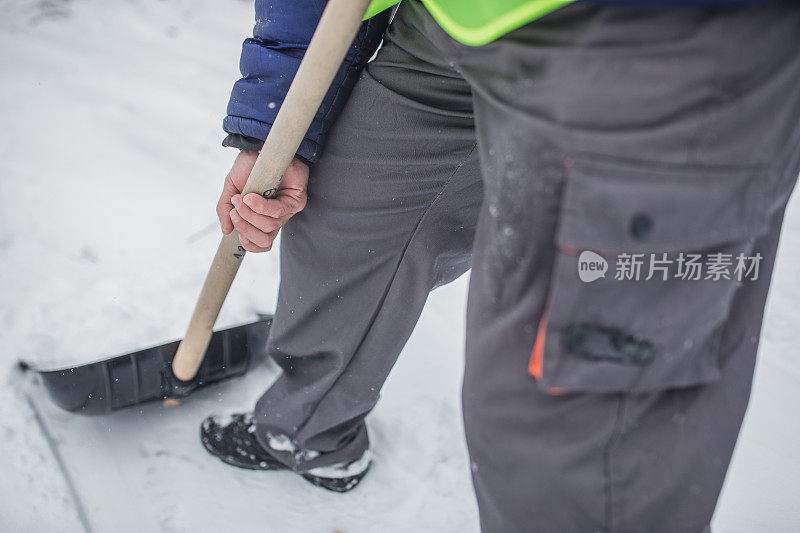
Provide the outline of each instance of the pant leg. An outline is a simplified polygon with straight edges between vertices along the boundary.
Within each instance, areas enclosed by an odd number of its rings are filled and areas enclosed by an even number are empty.
[[[269,445],[269,435],[290,437],[294,449],[321,453],[275,453],[282,461],[300,471],[359,458],[369,445],[363,417],[375,406],[382,385],[418,319],[430,289],[459,277],[468,267],[482,189],[475,141],[470,89],[422,35],[407,24],[401,11],[390,29],[379,55],[365,70],[328,139],[324,156],[311,172],[308,205],[283,228],[281,246],[281,284],[268,350],[284,371],[257,403],[255,410],[257,437],[263,446]]]
[[[574,4],[480,49],[455,46],[452,57],[475,94],[476,126],[486,188],[474,247],[467,324],[466,365],[463,392],[464,419],[482,528],[485,532],[613,531],[699,532],[709,525],[747,404],[763,313],[785,204],[797,177],[800,140],[800,64],[796,52],[800,15],[796,7],[713,10],[643,10]],[[667,250],[708,251],[738,245],[764,256],[759,279],[726,286],[726,300],[706,297],[723,286],[707,283],[624,284],[598,301],[583,297],[598,286],[580,282],[570,250],[558,250],[559,242],[601,251],[619,241],[645,250],[647,234]],[[556,335],[545,314],[560,308],[561,315],[588,318],[598,325],[626,313],[633,331],[652,331],[667,347],[657,342],[655,361],[647,368],[579,356],[552,339],[544,342],[544,372],[534,379],[529,368],[539,332]],[[629,220],[648,218],[644,235],[622,216],[640,200],[647,208]],[[709,349],[690,346],[696,330],[708,335]],[[682,306],[673,305],[676,291],[687,291]],[[696,190],[708,201],[700,205],[686,190]],[[574,388],[544,387],[562,381]],[[730,194],[734,183],[741,184],[740,194]],[[671,357],[688,366],[670,365]],[[631,309],[637,295],[646,295]]]

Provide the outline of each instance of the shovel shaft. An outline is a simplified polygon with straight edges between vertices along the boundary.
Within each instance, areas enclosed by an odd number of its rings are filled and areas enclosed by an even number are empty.
[[[243,194],[256,193],[269,197],[273,196],[285,171],[291,162],[339,67],[358,30],[370,0],[329,0],[316,30],[243,190]],[[180,380],[189,381],[194,378],[203,360],[217,317],[245,253],[240,244],[238,233],[234,232],[222,238],[207,275],[184,338],[172,362],[173,373]]]

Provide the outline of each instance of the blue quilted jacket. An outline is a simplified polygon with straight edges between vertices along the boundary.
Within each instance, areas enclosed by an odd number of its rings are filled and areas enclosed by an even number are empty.
[[[259,149],[267,135],[308,45],[325,6],[325,0],[255,0],[256,22],[253,37],[244,41],[240,62],[241,78],[234,85],[222,127],[229,135],[222,144],[241,148]],[[312,164],[319,159],[326,134],[346,101],[360,71],[376,50],[388,22],[389,10],[364,23],[335,78],[298,150],[298,156]]]
[[[256,22],[253,37],[244,41],[240,64],[242,77],[234,85],[222,128],[229,134],[222,145],[258,150],[265,139],[302,58],[322,13],[326,0],[255,0]],[[357,37],[302,142],[297,155],[309,163],[315,163],[320,157],[326,134],[345,103],[360,71],[376,50],[388,22],[390,9],[364,22]],[[589,0],[598,4],[673,6],[749,5],[770,3],[770,0]]]

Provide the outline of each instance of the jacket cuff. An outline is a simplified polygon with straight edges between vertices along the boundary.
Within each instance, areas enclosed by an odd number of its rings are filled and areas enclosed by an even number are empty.
[[[232,133],[223,139],[221,146],[237,148],[241,150],[246,150],[259,151],[263,145],[264,141],[259,139],[238,134],[234,134]]]
[[[230,133],[222,140],[222,146],[236,148],[242,150],[247,150],[260,151],[264,143],[264,140],[235,133]],[[309,167],[319,159],[319,155],[312,161],[309,156],[315,154],[315,146],[309,146],[313,143],[304,139],[299,147],[295,157],[299,159]]]

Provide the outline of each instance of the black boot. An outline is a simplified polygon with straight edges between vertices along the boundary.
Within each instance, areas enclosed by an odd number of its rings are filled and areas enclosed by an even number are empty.
[[[228,464],[242,468],[254,470],[279,470],[289,468],[269,454],[258,442],[255,437],[255,427],[251,413],[226,416],[210,416],[203,421],[200,431],[201,440],[205,448],[212,454]],[[310,471],[299,473],[303,478],[313,484],[335,492],[346,492],[355,488],[368,471],[371,463],[367,452],[361,458],[349,463],[311,469]]]
[[[251,414],[235,414],[228,416],[210,416],[203,421],[200,431],[201,440],[205,448],[212,454],[228,464],[242,468],[254,470],[278,470],[288,468],[264,450],[255,438],[254,432],[255,428]]]

